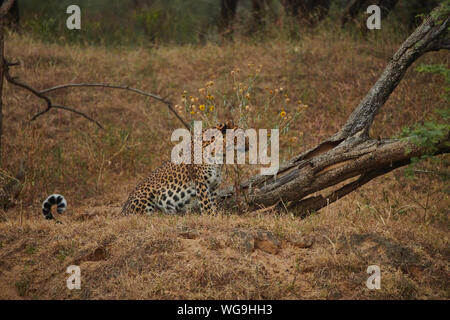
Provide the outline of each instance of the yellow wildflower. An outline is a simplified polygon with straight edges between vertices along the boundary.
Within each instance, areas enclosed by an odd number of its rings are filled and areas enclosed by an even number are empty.
[[[304,104],[300,104],[299,109],[300,107],[300,111],[304,109],[307,109],[308,107],[308,105]]]
[[[280,117],[285,118],[286,117],[286,113],[283,109],[280,113]]]
[[[214,105],[211,105],[209,108],[210,113],[211,112],[214,111],[214,107],[215,109]]]
[[[205,109],[205,104],[204,106],[203,104],[199,106],[199,110],[204,111]]]

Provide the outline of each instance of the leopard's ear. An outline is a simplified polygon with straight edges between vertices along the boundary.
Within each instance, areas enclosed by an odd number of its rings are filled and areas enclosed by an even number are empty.
[[[232,120],[230,120],[225,123],[221,123],[216,126],[216,130],[217,128],[223,134],[225,134],[227,129],[236,129],[236,126]]]
[[[236,127],[236,126],[232,120],[228,120],[225,125],[227,128],[228,129],[235,129]]]
[[[227,129],[228,129],[227,124],[225,123],[221,123],[217,125],[216,128],[220,131],[221,131],[222,134],[225,134]]]

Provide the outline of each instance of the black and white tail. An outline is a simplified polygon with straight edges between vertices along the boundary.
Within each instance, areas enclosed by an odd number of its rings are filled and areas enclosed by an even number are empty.
[[[52,216],[51,207],[54,205],[58,206],[57,207],[57,214],[61,214],[65,211],[67,207],[67,203],[63,195],[57,194],[52,194],[43,202],[42,206],[43,214],[46,219],[54,219],[53,214]]]

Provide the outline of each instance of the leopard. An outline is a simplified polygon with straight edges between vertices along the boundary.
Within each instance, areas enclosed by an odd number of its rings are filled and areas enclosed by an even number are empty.
[[[128,197],[122,208],[122,215],[145,213],[150,215],[155,212],[160,211],[166,214],[182,214],[197,209],[199,206],[201,214],[211,214],[216,213],[217,208],[216,191],[222,179],[222,170],[223,164],[211,164],[203,163],[199,164],[191,163],[176,163],[169,161],[165,161],[162,165],[150,172],[148,176],[140,181]],[[220,123],[212,127],[219,130],[224,137],[223,142],[225,147],[226,143],[225,133],[229,129],[239,129],[231,119],[224,123]],[[214,138],[209,141],[202,141],[202,150],[214,141]],[[248,144],[245,140],[245,151],[248,151]],[[233,151],[243,152],[236,148]],[[203,137],[206,129],[201,132]],[[192,152],[195,148],[191,148]]]
[[[44,216],[44,218],[48,220],[52,220],[56,218],[53,215],[51,210],[52,206],[56,205],[56,211],[58,214],[62,214],[67,208],[67,202],[64,196],[60,194],[51,194],[43,201],[42,206],[42,212]]]

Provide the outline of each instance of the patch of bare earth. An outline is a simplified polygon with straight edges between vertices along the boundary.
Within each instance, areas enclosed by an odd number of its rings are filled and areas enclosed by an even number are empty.
[[[429,225],[417,226],[417,221],[407,216],[382,214],[375,216],[367,209],[357,212],[347,209],[360,201],[356,195],[345,199],[322,213],[302,220],[283,214],[272,212],[256,215],[219,214],[215,216],[188,215],[184,216],[142,216],[120,217],[118,208],[101,207],[72,209],[59,218],[60,224],[35,217],[22,222],[17,219],[11,219],[0,224],[0,272],[1,298],[52,299],[297,299],[317,298],[338,299],[375,299],[448,298],[448,263],[449,259],[447,230]],[[381,269],[381,289],[372,291],[364,285],[369,275],[365,272],[369,265],[378,265]],[[81,269],[81,290],[69,290],[66,286],[68,265],[78,265]]]

